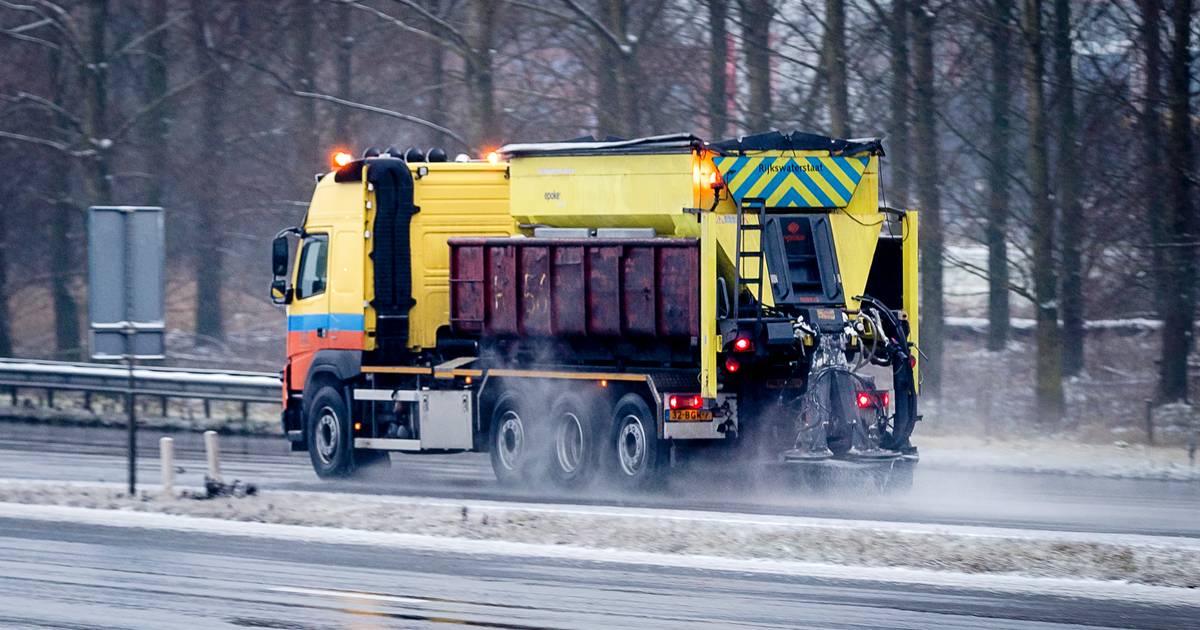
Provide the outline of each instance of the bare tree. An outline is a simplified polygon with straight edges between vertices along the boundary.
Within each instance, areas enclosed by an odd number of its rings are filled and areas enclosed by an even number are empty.
[[[889,132],[890,130],[890,167],[892,174],[891,196],[897,206],[907,208],[910,200],[910,152],[909,141],[911,80],[909,42],[910,0],[893,0],[888,24],[891,80]]]
[[[738,0],[740,19],[742,27],[742,47],[746,62],[746,79],[749,85],[749,95],[747,125],[752,132],[761,132],[769,129],[774,118],[772,112],[771,49],[770,26],[775,14],[775,8],[771,0]]]
[[[1003,350],[1007,343],[1010,326],[1008,240],[1008,227],[1010,195],[1010,159],[1009,148],[1012,81],[1011,65],[1012,53],[1010,42],[1015,29],[1014,0],[991,0],[986,26],[990,50],[990,84],[989,88],[991,121],[988,146],[989,152],[987,164],[989,194],[986,239],[988,250],[988,349],[995,351]]]
[[[1054,211],[1050,200],[1047,140],[1047,126],[1044,115],[1044,53],[1042,23],[1042,0],[1024,0],[1022,30],[1026,49],[1025,76],[1029,125],[1029,152],[1028,163],[1031,185],[1033,225],[1033,275],[1035,298],[1037,351],[1035,384],[1038,419],[1044,423],[1056,423],[1062,419],[1064,410],[1061,343],[1058,314],[1057,276],[1054,257],[1055,230]]]
[[[1139,129],[1144,164],[1142,192],[1144,203],[1142,210],[1148,220],[1151,261],[1150,271],[1155,282],[1155,303],[1160,318],[1164,317],[1162,310],[1166,305],[1163,280],[1168,272],[1166,265],[1166,248],[1162,246],[1166,239],[1162,211],[1163,200],[1161,180],[1166,174],[1163,162],[1162,117],[1162,69],[1161,26],[1162,0],[1138,0],[1140,16],[1139,38],[1144,59],[1144,90],[1140,104]]]
[[[914,139],[917,147],[916,174],[917,197],[920,214],[922,254],[919,265],[921,279],[921,343],[926,357],[923,362],[924,392],[936,398],[941,395],[944,336],[944,299],[943,276],[944,240],[941,212],[937,133],[935,123],[936,111],[934,55],[934,29],[936,17],[928,0],[914,0],[913,5],[913,51],[915,110]]]
[[[823,66],[825,77],[829,83],[828,93],[829,103],[830,133],[834,136],[844,138],[851,137],[847,82],[848,62],[846,55],[846,9],[844,0],[825,0],[825,25],[823,55]]]
[[[1196,294],[1196,218],[1192,190],[1196,161],[1190,99],[1192,65],[1191,52],[1191,32],[1194,15],[1193,0],[1175,0],[1170,7],[1170,18],[1173,34],[1168,68],[1167,101],[1170,125],[1167,142],[1167,202],[1163,208],[1167,250],[1162,292],[1164,320],[1160,367],[1159,398],[1165,402],[1188,400],[1188,355],[1194,347],[1194,318]]]
[[[709,132],[714,139],[724,137],[728,126],[728,88],[726,78],[726,67],[729,59],[727,21],[728,17],[728,0],[707,0],[709,32],[709,76],[710,84],[707,96],[709,123]]]
[[[335,69],[337,94],[342,100],[354,101],[353,84],[353,59],[355,48],[355,24],[353,8],[348,4],[342,3],[336,9],[336,30],[338,37],[338,43]],[[351,109],[344,107],[337,107],[334,111],[334,135],[336,143],[347,143],[351,137],[350,123]],[[443,47],[433,47],[435,54],[443,55]]]
[[[200,71],[211,69],[201,88],[201,113],[197,129],[199,136],[197,162],[208,182],[221,181],[226,118],[225,107],[227,77],[216,52],[218,42],[214,41],[217,24],[213,6],[203,0],[191,0],[191,14],[193,43]],[[211,236],[218,233],[220,225],[218,188],[212,184],[197,188],[196,209],[196,228],[198,233],[209,237],[197,240],[195,257],[196,303],[196,336],[199,341],[222,340],[225,335],[222,290],[223,284],[223,253],[220,240]]]
[[[9,242],[8,244],[7,212],[0,212],[0,356],[6,357],[13,355],[13,348],[11,332],[11,316],[9,304],[8,267],[7,254]]]
[[[1084,368],[1084,322],[1083,263],[1082,258],[1084,231],[1083,209],[1079,199],[1080,179],[1078,139],[1078,120],[1075,102],[1075,86],[1073,48],[1074,42],[1071,32],[1071,0],[1054,0],[1054,19],[1052,41],[1054,56],[1053,69],[1057,100],[1056,104],[1058,147],[1057,174],[1058,188],[1056,196],[1060,211],[1062,266],[1062,314],[1063,372],[1065,377],[1079,374]]]
[[[149,175],[147,203],[162,206],[164,197],[165,179],[162,172],[168,161],[169,144],[167,136],[169,129],[169,116],[167,107],[164,103],[169,94],[169,66],[168,31],[167,27],[169,11],[167,0],[149,0],[147,10],[150,20],[151,31],[146,40],[146,97],[144,107],[157,109],[148,118],[144,127],[146,142],[146,170]]]

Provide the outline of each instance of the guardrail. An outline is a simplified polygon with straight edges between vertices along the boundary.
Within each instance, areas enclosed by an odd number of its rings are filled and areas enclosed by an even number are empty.
[[[211,416],[210,403],[214,401],[240,402],[243,420],[248,416],[248,405],[252,403],[280,403],[282,396],[280,376],[274,373],[138,366],[134,368],[135,396],[159,398],[163,416],[167,415],[168,401],[172,399],[196,399],[204,401],[205,417]],[[19,391],[27,389],[46,391],[47,406],[54,407],[54,391],[70,391],[84,393],[84,407],[91,409],[91,394],[127,394],[129,387],[129,369],[120,365],[11,359],[0,359],[0,388],[8,388],[13,407],[19,406]]]

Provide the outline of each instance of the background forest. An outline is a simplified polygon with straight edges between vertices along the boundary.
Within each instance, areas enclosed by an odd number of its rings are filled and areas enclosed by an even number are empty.
[[[267,300],[268,242],[278,229],[300,222],[314,179],[335,148],[437,147],[478,157],[505,142],[689,132],[714,140],[771,129],[885,138],[885,202],[922,212],[922,340],[929,416],[989,431],[999,423],[1123,431],[1142,416],[1142,406],[1185,401],[1200,371],[1194,352],[1198,211],[1196,139],[1200,17],[1190,0],[0,0],[0,347],[0,355],[82,361],[86,340],[84,210],[94,204],[161,204],[168,213],[170,363],[275,371],[283,354],[284,318]]]

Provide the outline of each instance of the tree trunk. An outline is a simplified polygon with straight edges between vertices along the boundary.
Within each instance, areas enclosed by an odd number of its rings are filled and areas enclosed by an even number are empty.
[[[918,147],[916,165],[916,183],[920,214],[921,254],[919,268],[921,279],[921,297],[920,338],[923,351],[927,358],[923,361],[924,393],[935,398],[940,397],[942,380],[944,319],[944,299],[943,276],[944,243],[939,191],[938,146],[935,123],[935,88],[933,31],[935,18],[926,0],[919,0],[913,4],[913,31],[915,115],[914,140]]]
[[[771,0],[739,0],[739,5],[743,36],[743,52],[746,58],[747,78],[749,85],[749,97],[747,121],[749,133],[759,133],[769,130],[773,121],[772,110],[772,91],[770,53],[770,26],[775,12]]]
[[[8,212],[0,211],[0,357],[8,357],[13,355],[11,328],[11,320],[8,299],[11,294],[8,288],[7,274],[8,270],[7,253],[8,244],[6,220]]]
[[[426,119],[435,124],[447,127],[449,122],[449,110],[450,105],[447,95],[446,80],[446,45],[432,45],[428,50],[430,65],[429,105]],[[430,130],[432,146],[446,148],[451,139],[441,132]],[[431,13],[440,17],[444,17],[442,0],[426,0],[425,7]],[[460,147],[456,150],[447,149],[451,157],[462,151]],[[437,32],[437,26],[431,23],[427,28],[430,32]]]
[[[339,37],[335,71],[338,97],[348,101],[354,101],[352,78],[353,74],[353,58],[355,42],[354,23],[354,8],[348,4],[340,4],[337,8],[337,29]],[[335,107],[334,142],[341,146],[351,146],[351,109],[347,107]],[[440,57],[443,53],[443,46],[433,46],[431,51]]]
[[[90,201],[93,205],[109,205],[112,199],[112,189],[108,164],[108,159],[112,141],[108,138],[107,33],[109,17],[109,8],[107,0],[91,0],[89,15],[89,59],[86,70],[87,86],[85,134],[90,149],[95,150],[95,155],[88,159],[88,189]]]
[[[222,287],[223,273],[218,188],[211,185],[201,185],[196,190],[197,233],[206,236],[196,240],[195,262],[196,292],[196,336],[199,344],[224,339]],[[216,70],[204,81],[202,88],[197,163],[205,166],[205,181],[213,182],[220,181],[224,136],[226,74],[220,67],[218,59],[210,46],[215,46],[211,5],[204,0],[192,0],[192,16],[194,43],[201,66],[198,71]]]
[[[316,57],[314,30],[314,0],[296,0],[294,4],[295,24],[292,30],[293,54],[293,74],[292,81],[294,89],[315,93]],[[295,146],[296,171],[314,174],[324,166],[324,157],[321,152],[316,100],[308,98],[292,100],[293,106],[297,107],[297,116],[293,131]],[[218,64],[221,60],[214,59]]]
[[[169,73],[168,28],[160,28],[168,21],[168,0],[151,0],[147,8],[150,29],[160,29],[148,38],[146,44],[148,57],[146,61],[147,77],[146,106],[150,105],[165,97],[169,89]],[[150,174],[147,192],[147,203],[162,206],[166,181],[164,169],[168,161],[170,147],[168,143],[169,111],[165,103],[159,103],[154,112],[150,114],[145,128],[146,160],[146,172]]]
[[[710,87],[707,96],[710,135],[714,141],[725,137],[728,126],[726,66],[728,62],[728,35],[727,30],[728,0],[708,0],[710,47],[709,73]]]
[[[49,205],[51,216],[49,223],[50,289],[54,310],[55,358],[66,360],[83,360],[81,329],[79,319],[79,307],[71,292],[71,285],[77,271],[75,246],[72,240],[72,225],[79,210],[71,200],[75,169],[74,161],[65,155],[59,153],[52,160],[57,175],[53,179],[53,198]],[[54,90],[53,103],[61,110],[47,122],[48,126],[69,129],[69,122],[61,112],[67,107],[70,100],[68,63],[59,49],[53,49],[48,57],[52,76],[50,82]]]
[[[1166,235],[1163,226],[1163,204],[1162,183],[1167,177],[1163,163],[1162,119],[1161,114],[1162,86],[1161,63],[1161,22],[1162,0],[1138,0],[1141,17],[1139,36],[1142,51],[1145,56],[1144,63],[1145,85],[1139,122],[1142,139],[1143,162],[1145,166],[1142,172],[1142,197],[1144,201],[1143,211],[1148,220],[1151,261],[1151,275],[1154,280],[1155,307],[1160,320],[1166,316],[1162,309],[1165,303],[1163,279],[1167,277],[1166,260]]]
[[[1190,180],[1195,176],[1195,152],[1190,103],[1191,51],[1191,31],[1194,9],[1193,0],[1175,0],[1170,9],[1173,37],[1168,68],[1167,101],[1170,125],[1167,141],[1167,202],[1164,207],[1164,225],[1167,236],[1167,270],[1163,295],[1164,326],[1160,363],[1159,397],[1163,402],[1186,401],[1189,393],[1187,357],[1194,346],[1193,332],[1196,290],[1196,220]]]
[[[1080,182],[1079,175],[1078,120],[1075,105],[1070,0],[1055,0],[1053,41],[1054,57],[1054,75],[1057,88],[1058,140],[1059,147],[1057,173],[1059,188],[1057,195],[1060,211],[1062,262],[1062,314],[1063,376],[1077,376],[1084,368],[1084,300],[1082,269],[1083,212],[1079,197]]]
[[[892,82],[890,105],[890,141],[889,152],[892,183],[890,194],[892,204],[900,208],[907,208],[910,201],[910,157],[909,136],[911,83],[909,56],[909,42],[910,0],[893,0],[891,23],[889,27]]]
[[[1042,30],[1042,0],[1024,0],[1023,33],[1026,46],[1025,75],[1030,141],[1028,164],[1032,199],[1033,235],[1033,275],[1036,316],[1036,388],[1037,417],[1041,423],[1058,423],[1063,418],[1064,404],[1062,381],[1062,351],[1058,317],[1057,276],[1054,257],[1055,231],[1054,210],[1050,200],[1047,143],[1047,126],[1044,115],[1044,54]]]
[[[993,0],[987,29],[990,47],[990,72],[991,76],[990,97],[991,120],[989,144],[990,150],[988,169],[989,193],[986,238],[988,249],[988,317],[989,321],[988,350],[1002,351],[1007,344],[1010,332],[1009,273],[1007,254],[1007,238],[1010,196],[1009,187],[1009,145],[1012,80],[1011,65],[1012,55],[1010,40],[1013,32],[1014,0]]]
[[[848,101],[847,68],[845,36],[845,0],[826,0],[826,28],[825,32],[823,58],[826,77],[829,83],[829,104],[830,132],[834,137],[847,138],[851,136]]]
[[[495,27],[499,1],[495,0],[478,0],[468,3],[466,33],[474,49],[464,59],[472,128],[470,139],[478,150],[496,148],[504,136],[496,113],[494,91],[494,73],[492,51],[494,45]]]

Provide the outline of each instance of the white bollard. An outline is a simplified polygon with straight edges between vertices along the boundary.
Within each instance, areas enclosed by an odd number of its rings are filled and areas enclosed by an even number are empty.
[[[219,463],[219,450],[218,435],[216,431],[209,430],[204,432],[204,438],[208,469],[208,477],[216,481],[221,481],[221,477]]]
[[[159,441],[162,491],[164,498],[171,498],[174,494],[174,482],[175,472],[173,452],[173,439],[169,437],[162,437]]]

